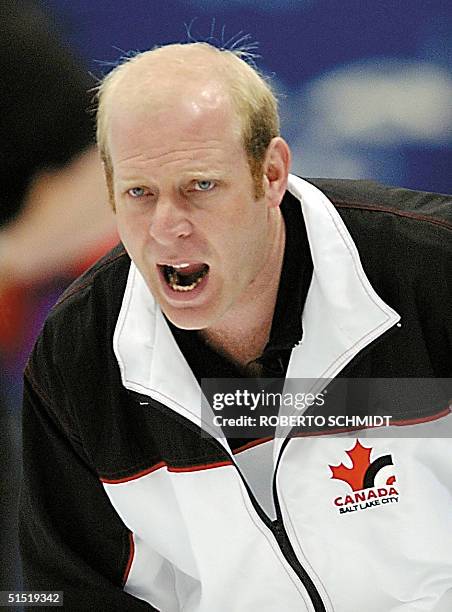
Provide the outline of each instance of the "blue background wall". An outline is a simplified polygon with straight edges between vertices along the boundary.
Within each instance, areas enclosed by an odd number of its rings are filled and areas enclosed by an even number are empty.
[[[440,0],[260,0],[94,0],[42,0],[42,5],[53,12],[63,35],[85,60],[92,73],[100,75],[109,69],[104,63],[117,61],[121,51],[141,50],[160,44],[186,40],[186,24],[190,24],[192,37],[204,39],[210,36],[227,41],[241,32],[258,41],[259,67],[273,78],[280,94],[284,134],[294,150],[294,170],[306,176],[371,177],[388,183],[429,190],[451,191],[452,97],[451,54],[452,11],[448,2]]]

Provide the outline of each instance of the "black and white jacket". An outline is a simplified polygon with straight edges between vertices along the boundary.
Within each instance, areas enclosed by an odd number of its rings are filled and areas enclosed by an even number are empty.
[[[122,247],[118,247],[68,288],[50,315],[26,369],[24,413],[24,481],[19,514],[26,589],[64,591],[66,610],[158,610],[162,612],[362,612],[444,612],[452,609],[452,443],[445,433],[452,417],[447,404],[415,402],[402,405],[384,439],[368,428],[336,435],[283,437],[254,441],[232,452],[221,431],[200,434],[207,426],[201,410],[201,392],[158,306]],[[307,181],[291,176],[288,189],[301,203],[315,269],[303,312],[303,341],[293,349],[287,372],[288,378],[331,379],[340,376],[401,379],[409,377],[445,379],[452,376],[451,200],[444,196],[391,188],[364,181]]]

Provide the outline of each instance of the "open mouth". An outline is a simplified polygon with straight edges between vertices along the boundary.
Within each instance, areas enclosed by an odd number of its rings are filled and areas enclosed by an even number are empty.
[[[182,263],[175,265],[159,264],[162,270],[165,281],[172,290],[178,292],[189,292],[196,288],[200,284],[202,280],[209,272],[209,266],[204,263]]]

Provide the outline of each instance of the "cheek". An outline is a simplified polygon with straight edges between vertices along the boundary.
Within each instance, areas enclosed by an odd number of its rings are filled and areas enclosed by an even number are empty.
[[[129,219],[122,214],[117,212],[117,227],[119,235],[122,241],[125,242],[130,234],[131,234],[130,223]]]
[[[136,207],[134,208],[124,205],[117,208],[117,218],[118,228],[122,228],[124,232],[143,232],[147,226],[146,215]]]
[[[224,233],[219,236],[219,249],[221,260],[221,264],[226,274],[233,277],[236,283],[238,278],[247,278],[261,262],[264,256],[263,250],[264,246],[262,238],[262,230],[252,223],[246,226],[236,224],[228,233]]]
[[[127,215],[122,212],[117,212],[117,229],[122,242],[130,253],[135,256],[139,250],[141,245],[146,241],[148,235],[147,228],[147,224],[144,219],[140,219],[134,215]]]

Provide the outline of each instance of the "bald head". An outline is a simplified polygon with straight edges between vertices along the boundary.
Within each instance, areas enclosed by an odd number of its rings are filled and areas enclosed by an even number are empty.
[[[139,54],[120,65],[107,75],[99,89],[98,124],[97,131],[99,148],[105,165],[110,196],[113,206],[112,180],[113,170],[109,153],[109,131],[114,124],[113,119],[118,113],[139,117],[144,113],[156,120],[164,115],[166,121],[172,113],[191,113],[196,117],[196,112],[221,110],[230,107],[236,118],[234,123],[248,158],[257,198],[262,188],[262,165],[266,150],[272,138],[279,134],[279,122],[276,99],[268,85],[260,75],[237,54],[226,50],[220,50],[206,43],[169,45]]]
[[[126,107],[131,110],[144,107],[150,110],[159,110],[159,108],[170,108],[181,99],[205,90],[207,85],[211,84],[209,90],[219,91],[224,88],[225,80],[219,73],[219,68],[215,69],[216,64],[224,64],[213,48],[188,45],[171,45],[140,54],[120,66],[107,76],[101,87],[99,95],[99,107],[100,119],[107,119],[114,107]],[[99,120],[99,130],[102,127]]]

